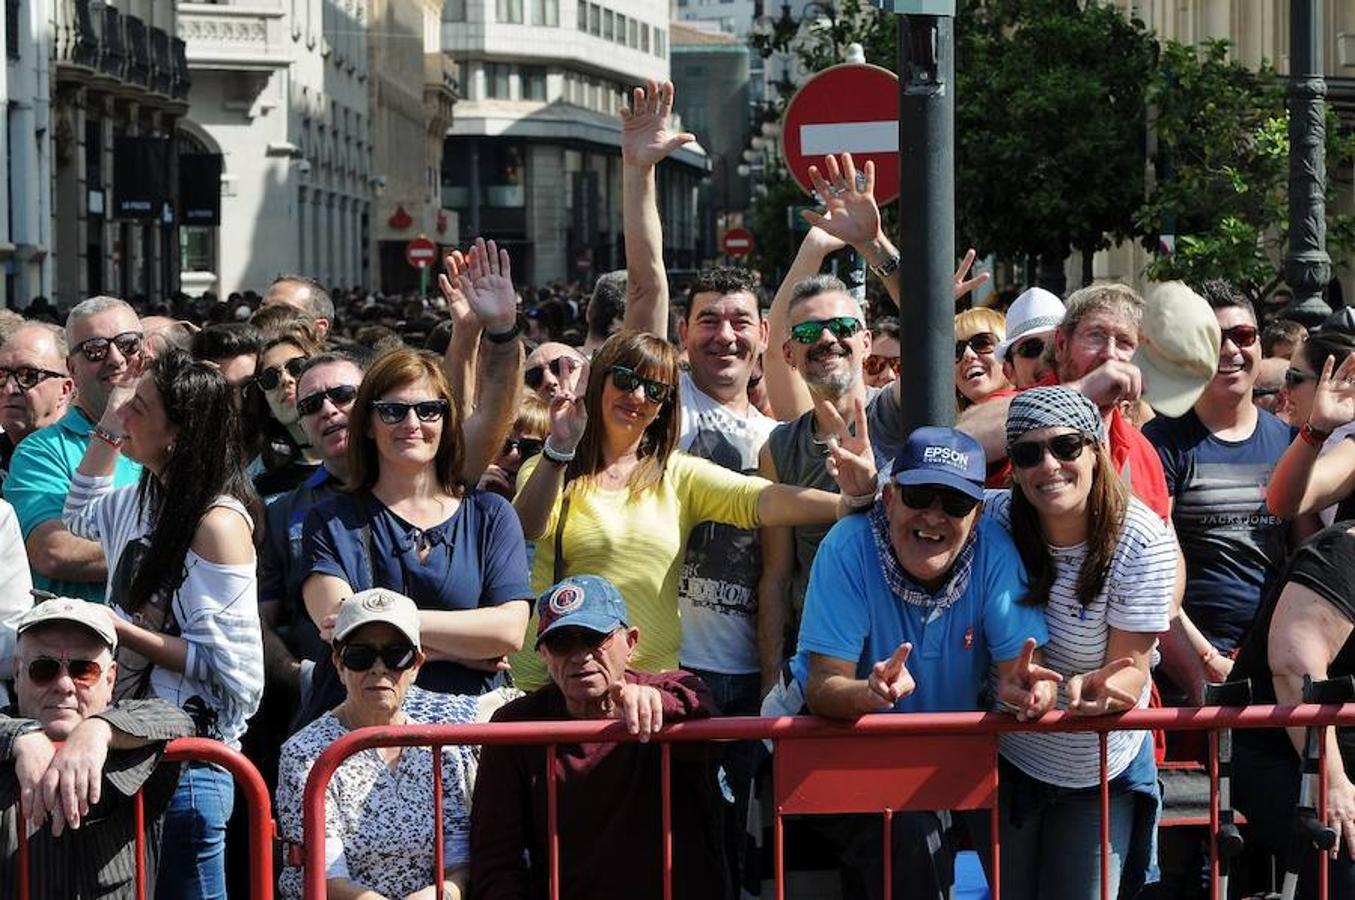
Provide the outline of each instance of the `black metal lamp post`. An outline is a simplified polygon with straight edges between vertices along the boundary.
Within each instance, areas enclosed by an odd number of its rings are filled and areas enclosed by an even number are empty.
[[[1325,151],[1325,105],[1326,85],[1323,74],[1321,6],[1319,0],[1290,0],[1291,45],[1288,90],[1289,129],[1288,250],[1284,262],[1284,278],[1294,294],[1283,315],[1310,327],[1320,323],[1332,311],[1321,295],[1331,276],[1330,258],[1326,250],[1325,194],[1326,188]]]

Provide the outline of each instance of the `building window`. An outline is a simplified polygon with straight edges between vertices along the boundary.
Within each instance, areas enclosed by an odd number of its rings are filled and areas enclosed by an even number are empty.
[[[511,75],[511,66],[500,63],[485,63],[485,79],[486,97],[490,99],[510,99],[511,95],[510,83]]]
[[[551,27],[559,26],[559,0],[533,0],[533,24]]]
[[[594,36],[601,36],[601,31],[602,11],[597,5],[589,3],[589,33]]]
[[[635,19],[630,19],[628,25],[628,44],[630,48],[638,48],[638,34],[639,30],[638,23]]]
[[[21,56],[20,42],[21,8],[20,0],[5,0],[6,19],[5,45],[7,58],[11,60],[19,60]]]
[[[646,53],[648,53],[650,49],[650,26],[647,24],[642,24],[641,29],[641,50]]]
[[[522,66],[520,70],[522,83],[522,100],[543,101],[547,99],[546,79],[547,71],[544,66]]]
[[[496,18],[497,22],[519,24],[523,23],[523,0],[496,0]]]
[[[577,29],[586,33],[588,25],[588,12],[589,4],[584,0],[579,0],[577,10]]]
[[[603,39],[609,41],[613,40],[614,36],[615,17],[613,12],[609,10],[604,10],[602,14],[602,35]]]
[[[654,49],[655,55],[661,58],[666,57],[665,46],[665,41],[666,33],[661,29],[655,28],[654,35]]]
[[[443,13],[442,20],[446,22],[463,22],[467,21],[466,14],[466,0],[445,0],[443,8]]]
[[[623,15],[618,13],[617,18],[616,36],[615,38],[617,43],[624,46],[626,42],[627,24],[627,18]]]

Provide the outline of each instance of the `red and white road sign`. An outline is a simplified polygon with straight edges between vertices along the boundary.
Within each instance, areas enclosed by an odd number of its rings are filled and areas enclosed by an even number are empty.
[[[735,227],[726,231],[721,241],[721,246],[724,253],[731,258],[740,258],[747,257],[752,251],[754,244],[753,234],[747,229],[740,227]]]
[[[826,69],[809,78],[789,100],[783,121],[781,145],[787,166],[794,180],[808,193],[814,193],[808,171],[811,164],[823,171],[824,156],[850,151],[859,172],[868,159],[875,163],[875,198],[881,206],[896,201],[899,193],[899,146],[898,117],[899,89],[897,75],[885,69],[868,64],[843,64]]]
[[[429,268],[435,264],[438,254],[438,246],[432,240],[421,234],[406,245],[405,257],[409,265],[417,269]]]

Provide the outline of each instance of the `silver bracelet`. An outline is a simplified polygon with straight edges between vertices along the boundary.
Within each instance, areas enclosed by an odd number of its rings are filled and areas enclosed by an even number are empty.
[[[555,448],[549,436],[544,443],[542,449],[542,454],[545,459],[550,462],[559,465],[564,465],[574,460],[577,450],[572,450],[566,453]]]
[[[865,509],[873,505],[878,495],[874,492],[869,494],[851,495],[841,495],[845,504],[849,509],[858,510]]]

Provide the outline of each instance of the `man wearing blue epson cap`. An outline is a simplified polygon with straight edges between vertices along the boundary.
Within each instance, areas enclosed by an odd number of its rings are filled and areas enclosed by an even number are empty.
[[[537,646],[551,677],[549,684],[500,708],[493,716],[495,723],[584,719],[620,719],[642,743],[666,723],[710,717],[715,711],[706,687],[696,676],[680,670],[653,674],[633,671],[628,664],[641,632],[628,624],[625,601],[610,580],[594,575],[574,575],[553,586],[539,598]],[[616,897],[621,884],[627,897],[662,896],[662,764],[659,748],[630,742],[557,745],[554,764],[558,787],[560,898]],[[508,900],[547,897],[548,821],[545,748],[541,746],[484,746],[472,806],[471,851],[471,895]],[[671,752],[675,898],[722,900],[731,894],[722,845],[722,813],[715,773],[717,753],[709,744],[677,745]]]
[[[1056,676],[1033,663],[1033,651],[1047,640],[1043,609],[1018,602],[1026,592],[1026,572],[1010,536],[980,515],[987,461],[979,443],[951,428],[925,427],[913,431],[897,455],[880,501],[866,515],[842,519],[821,542],[812,568],[796,654],[789,663],[790,675],[768,700],[779,698],[781,712],[795,707],[799,689],[810,712],[831,718],[853,719],[865,713],[971,711],[991,706],[981,700],[991,665],[997,661],[999,697],[1022,717],[1037,717],[1054,704]],[[920,813],[895,816],[895,896],[906,887],[909,897],[944,896],[954,867],[944,836],[946,814]],[[878,896],[880,880],[866,876],[863,890]]]

